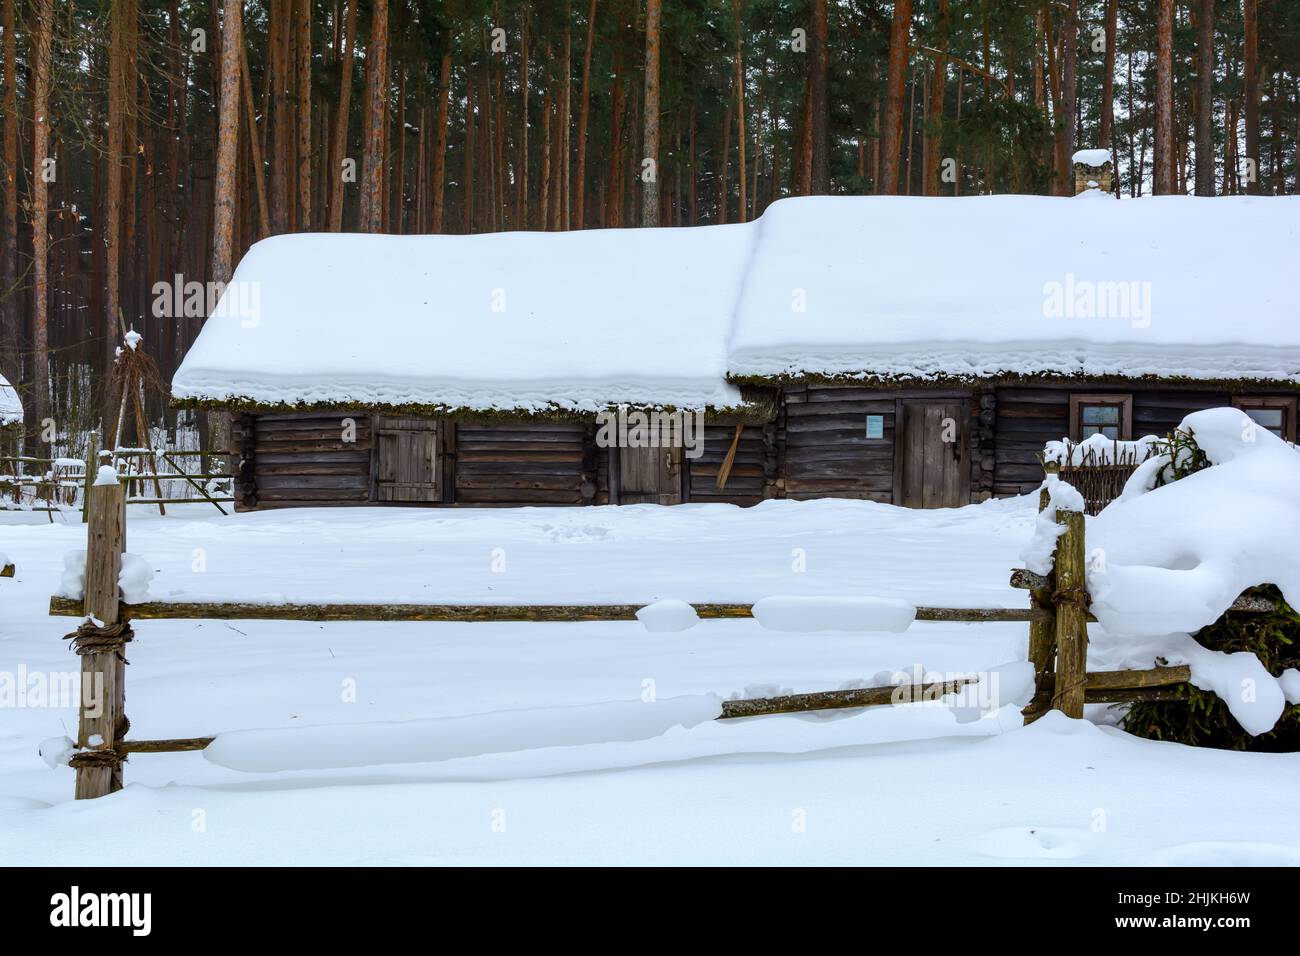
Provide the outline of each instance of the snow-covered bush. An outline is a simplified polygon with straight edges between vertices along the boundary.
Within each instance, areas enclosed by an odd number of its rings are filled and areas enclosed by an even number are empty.
[[[1191,665],[1193,690],[1188,701],[1132,708],[1126,724],[1134,732],[1194,743],[1254,749],[1276,749],[1285,737],[1296,750],[1300,671],[1300,622],[1293,608],[1300,605],[1300,452],[1233,407],[1194,412],[1130,478],[1120,498],[1089,523],[1089,584],[1094,613],[1107,631],[1097,652],[1124,666],[1148,666],[1156,659]],[[1276,613],[1224,615],[1239,594],[1264,586],[1280,603]]]

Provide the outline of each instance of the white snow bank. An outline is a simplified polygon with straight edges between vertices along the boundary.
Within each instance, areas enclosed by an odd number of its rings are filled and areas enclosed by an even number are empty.
[[[517,710],[438,719],[237,731],[217,736],[203,752],[206,760],[233,769],[251,772],[337,768],[436,761],[486,754],[654,738],[678,726],[690,728],[721,715],[721,703],[714,694],[665,698],[652,701],[620,701],[588,705]]]
[[[122,601],[129,604],[142,603],[148,600],[149,585],[153,578],[154,571],[147,561],[139,555],[123,552],[121,567],[119,574],[119,586]]]
[[[1300,596],[1300,452],[1253,422],[1238,408],[1216,408],[1190,414],[1179,427],[1193,435],[1213,466],[1147,492],[1167,456],[1151,458],[1133,474],[1125,494],[1089,523],[1089,589],[1093,597],[1092,610],[1110,638],[1172,635],[1162,653],[1172,661],[1190,663],[1193,683],[1222,697],[1239,723],[1252,734],[1270,730],[1285,705],[1287,694],[1252,654],[1210,652],[1185,636],[1215,621],[1245,588],[1267,583],[1275,584],[1294,607]]]
[[[727,361],[733,376],[814,373],[930,377],[1042,372],[1068,375],[1179,376],[1195,379],[1273,378],[1300,381],[1300,284],[1286,280],[1300,256],[1300,197],[1156,197],[1138,202],[1002,195],[960,198],[896,197],[808,197],[774,203],[754,225],[758,233],[737,312]],[[979,237],[954,255],[943,251],[943,237]],[[1204,256],[1206,235],[1224,237],[1222,255]]]
[[[0,426],[23,423],[23,408],[15,388],[0,374]]]
[[[118,474],[112,465],[101,465],[98,469],[96,477],[93,486],[110,486],[118,483],[120,479]]]
[[[636,611],[636,617],[649,632],[680,632],[695,626],[700,620],[693,606],[686,602],[675,599],[663,599]]]
[[[770,630],[793,632],[826,631],[877,631],[899,633],[907,630],[916,617],[916,607],[900,600],[861,596],[773,596],[762,598],[752,606],[752,614],[761,626]]]

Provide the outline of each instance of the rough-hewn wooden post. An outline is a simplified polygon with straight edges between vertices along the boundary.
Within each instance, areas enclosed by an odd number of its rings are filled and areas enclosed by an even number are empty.
[[[90,511],[89,505],[91,489],[98,469],[98,444],[99,436],[97,430],[93,430],[89,433],[88,442],[88,448],[85,467],[85,474],[83,494],[82,517],[82,523],[88,523]]]
[[[1056,677],[1051,706],[1074,718],[1081,718],[1083,714],[1088,639],[1086,625],[1088,598],[1086,586],[1086,550],[1083,512],[1058,509],[1056,520],[1066,531],[1058,538],[1055,559],[1055,591],[1053,597],[1056,612],[1055,633],[1057,648]]]
[[[106,626],[119,623],[119,579],[125,542],[125,487],[118,481],[92,484],[86,505],[89,515],[83,605],[84,612]],[[118,648],[83,653],[80,657],[83,688],[77,745],[80,751],[112,751],[127,729],[124,708],[124,660]],[[122,787],[121,765],[105,762],[76,766],[76,799],[102,797]]]
[[[1031,723],[1047,711],[1051,696],[1046,678],[1052,674],[1056,645],[1056,623],[1054,615],[1055,606],[1052,599],[1054,575],[1048,574],[1048,585],[1030,590],[1030,607],[1052,611],[1053,618],[1030,622],[1028,658],[1034,667],[1036,693],[1023,712],[1023,718],[1026,724]],[[1040,513],[1046,509],[1051,499],[1045,485],[1040,492],[1038,507]],[[1044,470],[1048,476],[1058,474],[1060,466],[1057,462],[1044,462]]]

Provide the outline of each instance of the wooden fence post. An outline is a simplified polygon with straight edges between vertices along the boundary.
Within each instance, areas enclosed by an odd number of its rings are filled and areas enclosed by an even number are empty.
[[[1055,590],[1052,597],[1055,607],[1055,635],[1057,647],[1056,675],[1051,705],[1073,719],[1083,717],[1088,637],[1087,632],[1087,608],[1089,601],[1086,583],[1086,553],[1084,513],[1059,509],[1055,520],[1066,529],[1058,539],[1055,556]]]
[[[91,646],[77,648],[81,663],[82,695],[77,745],[80,753],[71,759],[76,771],[75,798],[82,799],[104,796],[122,787],[122,771],[115,747],[128,730],[124,710],[124,660],[120,646]],[[119,624],[119,579],[125,542],[125,487],[120,481],[91,484],[86,505],[89,514],[83,606],[84,614],[95,618],[106,628]],[[93,751],[105,754],[105,759],[94,758]]]
[[[1048,585],[1030,590],[1031,607],[1053,612],[1052,618],[1030,622],[1028,658],[1034,667],[1036,693],[1022,713],[1025,724],[1031,723],[1048,710],[1051,696],[1046,677],[1052,674],[1056,648],[1056,635],[1055,606],[1052,599],[1054,574],[1048,574]],[[1050,501],[1049,494],[1045,486],[1040,492],[1038,507],[1040,513],[1046,509]],[[1048,461],[1044,463],[1044,472],[1050,476],[1058,473],[1060,469],[1059,463]]]
[[[99,436],[97,430],[91,430],[88,437],[88,450],[86,459],[82,511],[82,524],[88,523],[90,510],[89,506],[91,489],[95,480],[98,468],[98,442]]]

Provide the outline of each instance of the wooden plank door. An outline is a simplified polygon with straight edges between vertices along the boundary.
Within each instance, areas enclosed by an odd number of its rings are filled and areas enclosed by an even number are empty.
[[[381,503],[437,503],[442,501],[440,447],[437,421],[430,419],[388,417],[376,416],[374,431],[374,500]]]
[[[619,504],[649,503],[666,504],[676,504],[682,502],[682,480],[681,473],[682,447],[635,447],[619,449]]]
[[[969,503],[969,475],[966,404],[961,401],[906,400],[898,402],[895,453],[895,502],[907,507],[922,508],[956,507]]]

